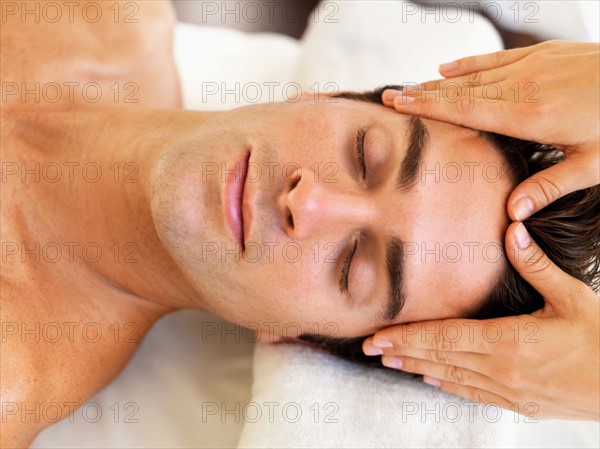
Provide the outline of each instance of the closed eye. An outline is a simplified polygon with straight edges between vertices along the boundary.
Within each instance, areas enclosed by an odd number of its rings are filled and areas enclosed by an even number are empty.
[[[342,270],[340,281],[340,292],[343,293],[348,291],[348,284],[349,270],[354,256],[357,248],[358,240],[356,240],[352,249],[350,253],[346,256]]]
[[[365,151],[364,146],[366,131],[363,127],[358,130],[356,141],[358,159],[363,179],[367,178],[366,177]]]

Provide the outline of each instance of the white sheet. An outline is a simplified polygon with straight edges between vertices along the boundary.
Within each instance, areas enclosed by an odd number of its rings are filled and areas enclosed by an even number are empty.
[[[283,101],[286,84],[294,82],[301,47],[299,41],[283,35],[271,33],[258,33],[250,34],[231,29],[194,25],[179,23],[177,27],[176,40],[174,49],[182,86],[184,101],[184,108],[203,110],[225,110],[249,104],[271,101]]]
[[[32,448],[222,448],[236,447],[241,429],[241,420],[234,415],[227,415],[224,420],[218,415],[209,415],[216,405],[227,404],[222,409],[233,409],[238,402],[251,401],[252,355],[254,344],[246,332],[236,331],[232,325],[204,312],[186,310],[169,315],[157,323],[143,341],[139,350],[118,378],[89,401],[73,415],[72,422],[64,420],[41,433],[33,443]],[[102,416],[96,418],[99,409]]]

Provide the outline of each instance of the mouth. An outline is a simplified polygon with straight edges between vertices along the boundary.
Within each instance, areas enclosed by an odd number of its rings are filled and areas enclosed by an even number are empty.
[[[241,244],[242,252],[245,248],[245,236],[249,229],[250,223],[244,218],[251,218],[248,204],[244,202],[244,194],[249,162],[250,152],[248,151],[243,156],[235,165],[233,170],[226,172],[225,189],[225,206],[227,222],[237,243]]]

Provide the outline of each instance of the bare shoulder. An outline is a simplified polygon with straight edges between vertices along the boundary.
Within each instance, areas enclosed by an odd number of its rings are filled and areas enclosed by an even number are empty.
[[[2,103],[38,103],[85,106],[90,105],[118,106],[179,107],[179,86],[172,51],[175,15],[170,1],[57,2],[47,1],[25,2],[1,1],[3,31],[0,40],[0,56],[3,61],[0,72],[3,86]]]

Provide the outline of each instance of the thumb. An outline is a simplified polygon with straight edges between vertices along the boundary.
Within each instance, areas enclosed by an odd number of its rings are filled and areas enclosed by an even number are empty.
[[[593,186],[595,182],[594,177],[589,173],[589,169],[583,161],[578,161],[575,155],[533,175],[519,184],[513,191],[508,200],[508,213],[512,220],[522,221],[563,196],[578,190]]]
[[[581,282],[564,272],[556,265],[550,259],[530,236],[524,224],[516,221],[510,225],[507,231],[505,241],[508,259],[520,275],[543,296],[546,303],[544,309],[554,314],[571,310],[573,303],[573,291],[578,288]]]

